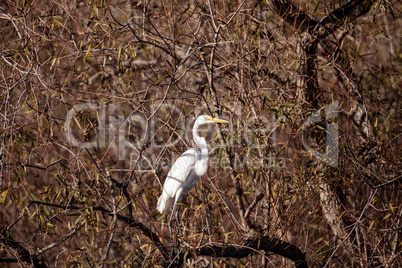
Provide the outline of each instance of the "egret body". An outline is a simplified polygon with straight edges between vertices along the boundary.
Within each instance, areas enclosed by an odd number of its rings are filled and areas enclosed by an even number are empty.
[[[167,212],[173,205],[173,209],[168,223],[170,234],[172,234],[171,227],[171,222],[173,214],[176,212],[176,220],[181,234],[178,218],[178,210],[176,211],[176,205],[182,201],[184,197],[196,183],[199,177],[206,173],[208,166],[209,156],[207,143],[204,137],[199,137],[199,129],[202,125],[214,123],[229,123],[228,121],[201,114],[196,120],[193,127],[193,138],[195,142],[201,149],[192,148],[188,150],[177,159],[171,168],[168,174],[163,187],[163,191],[158,201],[157,210],[161,213]]]

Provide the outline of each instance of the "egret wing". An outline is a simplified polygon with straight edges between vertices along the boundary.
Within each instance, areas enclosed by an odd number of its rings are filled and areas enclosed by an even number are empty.
[[[158,202],[157,210],[162,213],[167,211],[170,207],[172,207],[176,198],[176,194],[179,189],[183,187],[181,198],[188,192],[198,179],[194,171],[195,164],[201,154],[199,150],[193,148],[188,150],[176,160],[169,172],[165,181],[162,194],[159,199]]]

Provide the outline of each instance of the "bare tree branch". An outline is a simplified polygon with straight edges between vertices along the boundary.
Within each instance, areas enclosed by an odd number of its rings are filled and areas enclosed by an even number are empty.
[[[273,10],[274,9],[286,22],[295,27],[295,29],[303,31],[307,31],[315,28],[318,22],[313,19],[307,14],[302,11],[294,5],[291,1],[287,0],[273,0],[269,2]]]
[[[359,17],[369,12],[374,5],[378,0],[353,0],[338,8],[333,11],[327,16],[322,19],[315,27],[312,33],[316,38],[321,39],[326,37],[330,34],[334,32],[338,27],[347,22],[356,20]]]
[[[196,252],[196,256],[208,256],[212,257],[235,258],[244,258],[251,255],[260,254],[262,250],[268,252],[272,252],[289,259],[293,261],[298,268],[308,268],[304,253],[297,247],[281,240],[265,235],[257,235],[247,239],[243,245],[230,246],[224,245],[220,246],[214,245],[207,245],[197,249]],[[193,250],[188,250],[180,253],[179,261],[173,264],[179,266],[187,259],[193,257]]]

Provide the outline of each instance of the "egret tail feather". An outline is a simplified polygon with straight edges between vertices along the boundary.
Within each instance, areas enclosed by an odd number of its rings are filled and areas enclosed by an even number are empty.
[[[171,207],[173,207],[175,199],[174,198],[163,195],[162,194],[158,200],[157,209],[160,213],[167,213]]]

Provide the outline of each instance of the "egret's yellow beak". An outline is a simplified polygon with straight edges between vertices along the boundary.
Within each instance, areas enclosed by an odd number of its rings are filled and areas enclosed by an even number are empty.
[[[210,117],[209,119],[208,117],[209,120],[215,123],[230,123],[227,121],[222,119]]]

